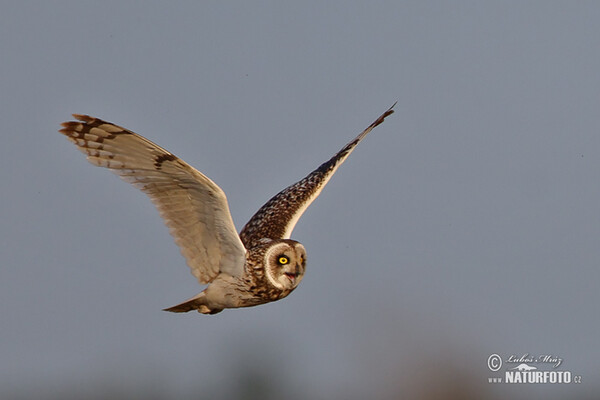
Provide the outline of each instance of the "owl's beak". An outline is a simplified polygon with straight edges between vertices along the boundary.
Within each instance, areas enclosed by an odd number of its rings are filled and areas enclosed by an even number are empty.
[[[299,274],[297,271],[295,273],[287,272],[285,274],[290,280],[294,284]]]

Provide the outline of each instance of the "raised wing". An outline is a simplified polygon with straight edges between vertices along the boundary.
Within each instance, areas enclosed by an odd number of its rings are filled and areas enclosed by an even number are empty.
[[[226,197],[222,189],[207,177],[174,155],[143,137],[123,128],[96,118],[85,115],[73,114],[78,121],[64,122],[60,131],[86,155],[89,162],[95,165],[107,168],[148,195],[164,220],[193,273],[200,283],[210,283],[221,271],[237,277],[242,275],[245,262],[245,249],[236,231],[229,209]]]
[[[362,139],[374,128],[383,122],[385,118],[393,113],[394,104],[367,128],[330,159],[300,181],[286,188],[277,194],[258,210],[240,232],[240,237],[246,248],[251,248],[260,243],[261,239],[288,239],[300,217],[312,202],[317,198],[324,187],[339,167],[346,159]]]

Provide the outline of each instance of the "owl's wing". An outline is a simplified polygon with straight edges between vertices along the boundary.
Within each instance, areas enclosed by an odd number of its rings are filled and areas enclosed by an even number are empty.
[[[229,209],[226,197],[222,189],[207,177],[174,155],[143,137],[123,128],[96,118],[85,115],[72,114],[78,121],[64,122],[60,131],[86,155],[89,162],[95,165],[107,168],[148,195],[164,220],[193,273],[200,283],[209,283],[222,271],[234,276],[240,276],[243,272],[246,251],[236,231]]]
[[[302,180],[286,188],[277,194],[258,210],[240,232],[240,237],[246,248],[251,248],[259,244],[261,239],[265,238],[272,239],[288,239],[300,217],[312,202],[317,198],[324,187],[340,165],[344,162],[360,141],[374,128],[383,122],[385,118],[393,113],[394,104],[368,127],[353,140],[345,146],[329,160],[321,165]]]

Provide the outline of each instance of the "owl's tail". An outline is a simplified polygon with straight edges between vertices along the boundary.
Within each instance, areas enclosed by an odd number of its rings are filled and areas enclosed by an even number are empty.
[[[163,309],[163,311],[166,311],[178,313],[188,312],[194,310],[198,310],[198,312],[205,314],[215,314],[223,310],[221,309],[212,309],[208,307],[205,294],[203,292],[177,305],[167,308]]]

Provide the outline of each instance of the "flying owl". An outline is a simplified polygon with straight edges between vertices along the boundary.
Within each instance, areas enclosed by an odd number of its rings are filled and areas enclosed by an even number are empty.
[[[278,193],[256,212],[238,235],[230,213],[226,196],[222,189],[209,178],[176,156],[140,135],[111,123],[87,115],[73,114],[77,121],[64,122],[60,131],[84,153],[91,164],[107,168],[148,195],[164,220],[194,275],[200,283],[208,285],[201,293],[164,311],[183,312],[194,310],[204,314],[215,314],[226,308],[250,307],[281,299],[289,295],[300,283],[305,273],[307,258],[304,246],[290,237],[296,223],[306,209],[318,196],[325,185],[362,139],[392,113],[394,104],[367,128],[331,158],[301,180]]]

